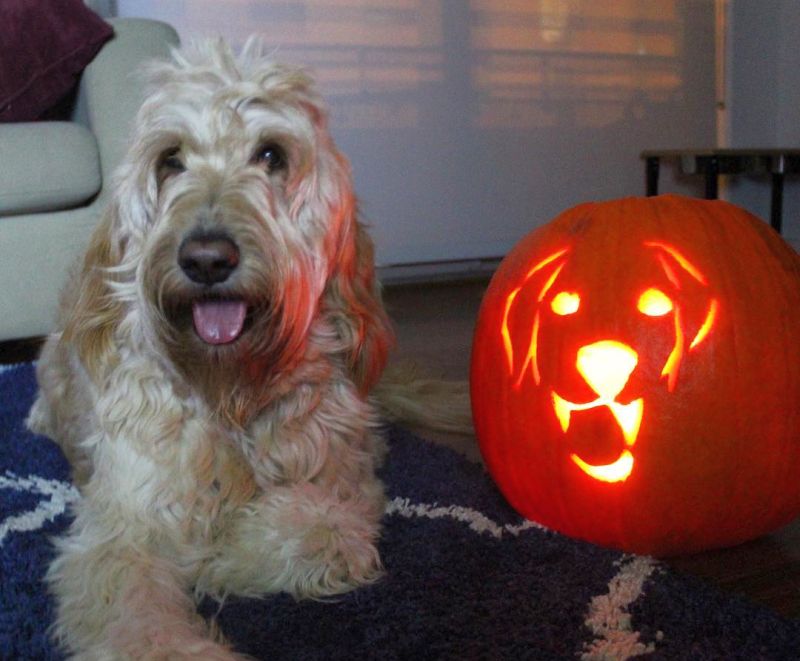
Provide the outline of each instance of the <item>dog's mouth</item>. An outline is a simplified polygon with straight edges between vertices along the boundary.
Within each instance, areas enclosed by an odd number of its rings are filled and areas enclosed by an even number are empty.
[[[211,345],[223,345],[233,343],[242,335],[245,330],[248,317],[248,305],[243,299],[197,299],[192,302],[192,321],[196,335],[205,343]]]

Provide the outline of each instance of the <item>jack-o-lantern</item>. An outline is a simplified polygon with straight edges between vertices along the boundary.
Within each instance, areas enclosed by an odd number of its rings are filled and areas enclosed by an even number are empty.
[[[471,390],[477,437],[488,469],[510,503],[523,515],[571,536],[633,552],[669,555],[734,544],[773,530],[800,514],[800,256],[763,222],[733,205],[669,195],[579,205],[525,237],[504,260],[489,286],[480,311],[472,354]]]

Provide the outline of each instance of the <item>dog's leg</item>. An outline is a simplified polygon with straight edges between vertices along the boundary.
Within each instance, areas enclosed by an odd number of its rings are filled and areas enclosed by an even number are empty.
[[[306,597],[317,598],[344,592],[375,581],[382,573],[377,546],[384,506],[383,484],[374,475],[375,464],[381,459],[383,440],[364,426],[356,425],[346,434],[333,434],[323,444],[327,458],[322,467],[304,479],[299,477],[301,470],[296,467],[287,471],[298,476],[279,485],[268,485],[261,496],[239,508],[231,518],[220,541],[217,554],[204,571],[198,583],[198,591],[221,597],[228,594],[256,596],[271,592],[285,591],[299,598]],[[292,463],[288,456],[296,456],[305,462],[313,453],[303,450],[301,437],[284,437],[284,452],[279,463],[285,467]]]
[[[88,480],[92,470],[92,462],[81,443],[96,425],[94,418],[94,405],[90,393],[92,389],[86,376],[81,367],[77,365],[71,352],[61,344],[58,335],[52,335],[44,344],[36,370],[37,378],[40,389],[26,421],[28,428],[35,433],[47,436],[55,440],[60,446],[70,463],[74,482],[80,486]]]
[[[52,631],[64,648],[82,660],[150,659],[197,659],[227,661],[243,659],[210,638],[206,624],[195,612],[195,605],[190,596],[190,582],[187,569],[158,556],[153,547],[158,544],[156,532],[131,523],[126,527],[118,523],[114,532],[97,523],[97,510],[90,517],[84,500],[69,536],[59,541],[60,554],[50,568],[48,580],[57,600],[57,617]]]
[[[285,591],[298,598],[317,598],[342,593],[377,580],[382,572],[377,543],[383,502],[382,485],[373,477],[374,483],[366,488],[373,493],[345,500],[338,497],[334,490],[310,483],[274,488],[260,498],[243,507],[237,512],[220,544],[218,556],[209,564],[198,585],[199,590],[219,597],[229,594],[257,596],[272,592]]]
[[[261,493],[232,512],[215,547],[215,556],[201,572],[197,591],[220,597],[230,594],[256,596],[283,590],[297,597],[317,598],[342,593],[377,580],[382,572],[377,545],[385,502],[383,486],[374,473],[385,452],[384,442],[374,427],[374,412],[345,380],[334,387],[297,390],[283,403],[251,426],[249,437],[242,442],[243,453],[252,468]],[[319,398],[319,391],[330,393],[328,397]]]

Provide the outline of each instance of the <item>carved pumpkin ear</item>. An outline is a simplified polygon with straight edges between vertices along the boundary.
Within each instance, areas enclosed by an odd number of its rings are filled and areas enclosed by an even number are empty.
[[[509,375],[513,375],[518,388],[529,368],[534,381],[538,384],[541,380],[538,362],[538,340],[543,302],[555,284],[567,260],[568,247],[548,254],[534,264],[527,272],[521,283],[506,296],[501,331]],[[577,312],[580,305],[580,296],[573,292],[560,292],[551,300],[550,309],[557,314],[564,316]],[[536,307],[533,323],[518,323],[518,317],[523,320],[530,318],[526,313],[517,314],[520,309],[528,309]]]
[[[707,275],[680,251],[669,243],[658,241],[645,241],[644,246],[655,249],[657,258],[666,272],[667,276],[677,289],[681,289],[683,283],[687,277],[704,286],[708,285]]]
[[[679,300],[673,303],[680,306],[680,329],[685,338],[687,350],[691,350],[701,344],[712,330],[716,322],[719,311],[719,300],[711,295],[708,273],[674,246],[668,243],[659,241],[648,241],[643,245],[654,250],[656,257],[669,281],[674,286]]]

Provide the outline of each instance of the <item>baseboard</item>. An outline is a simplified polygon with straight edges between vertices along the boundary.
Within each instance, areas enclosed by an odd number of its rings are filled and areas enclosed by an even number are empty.
[[[503,258],[498,257],[481,259],[387,265],[379,266],[377,272],[380,281],[387,286],[433,282],[434,283],[489,279]]]

